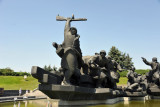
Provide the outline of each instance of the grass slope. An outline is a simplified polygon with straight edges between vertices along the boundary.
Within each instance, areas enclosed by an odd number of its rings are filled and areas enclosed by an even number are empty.
[[[27,81],[24,80],[23,76],[0,76],[0,88],[4,88],[6,90],[19,90],[21,88],[23,90],[32,90],[38,87],[38,80],[32,77],[31,76],[27,78]],[[127,83],[127,78],[125,77],[121,77],[120,80],[121,81],[117,84],[120,85],[126,85]]]
[[[32,77],[31,76],[27,78],[27,81],[24,80],[23,76],[0,76],[0,88],[4,88],[6,90],[19,90],[21,88],[23,90],[32,90],[38,87],[38,83],[39,84],[37,79],[36,79]]]

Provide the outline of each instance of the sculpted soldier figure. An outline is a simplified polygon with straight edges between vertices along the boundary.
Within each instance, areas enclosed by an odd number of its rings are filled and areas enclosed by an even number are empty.
[[[56,20],[61,21],[66,21],[64,32],[64,40],[62,44],[60,45],[54,42],[53,45],[56,49],[57,54],[62,58],[61,62],[61,66],[64,72],[64,77],[63,84],[66,85],[71,85],[70,81],[72,76],[75,75],[77,79],[80,75],[80,71],[79,69],[81,68],[82,62],[82,53],[80,47],[79,40],[80,36],[77,33],[77,29],[75,27],[71,27],[70,25],[71,21],[83,21],[87,20],[82,18],[76,19],[74,19],[74,15],[73,14],[72,18],[65,18],[61,16],[57,16],[56,19]]]
[[[147,61],[146,59],[142,57],[143,62],[147,65],[151,66],[152,70],[151,69],[147,75],[147,79],[148,83],[154,83],[158,86],[160,86],[160,66],[159,62],[158,62],[156,57],[154,57],[152,58],[152,62]]]
[[[90,71],[89,75],[94,76],[98,76],[98,80],[97,87],[105,87],[103,86],[102,86],[102,82],[104,82],[107,74],[106,75],[107,71],[107,58],[105,57],[106,55],[106,51],[102,50],[101,49],[100,54],[97,54],[91,57],[90,58],[88,61],[88,65],[90,69]]]
[[[142,91],[142,88],[140,86],[141,78],[138,78],[138,75],[135,71],[135,67],[132,67],[127,74],[128,81],[127,84],[127,89],[131,91]]]
[[[123,70],[121,67],[116,61],[112,60],[110,56],[107,56],[108,64],[107,65],[107,69],[110,73],[112,84],[113,82],[113,87],[116,88],[117,88],[116,82],[117,84],[119,81],[120,75],[117,71],[118,69],[121,73]]]
[[[107,60],[105,56],[106,56],[106,52],[103,50],[101,50],[99,56],[98,54],[90,58],[88,63],[91,65],[89,66],[93,68],[96,67],[100,67],[106,69],[107,65]]]

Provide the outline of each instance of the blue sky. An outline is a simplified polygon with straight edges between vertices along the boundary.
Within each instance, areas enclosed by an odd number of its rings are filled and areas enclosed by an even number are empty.
[[[108,52],[112,46],[116,46],[120,51],[128,53],[133,59],[134,64],[137,69],[146,69],[151,68],[144,64],[141,59],[142,56],[146,58],[151,61],[152,57],[157,57],[159,61],[160,59],[160,0],[0,0],[0,68],[4,68],[9,67],[17,71],[25,71],[30,72],[32,66],[38,66],[42,67],[49,64],[54,65],[58,67],[60,66],[60,58],[56,55],[55,50],[52,46],[52,42],[62,43],[64,34],[63,34],[65,22],[56,21],[57,14],[61,15],[65,17],[70,17],[73,13],[75,16],[75,18],[86,18],[89,20],[82,22],[72,22],[72,26],[74,26],[78,29],[78,33],[80,36],[80,44],[83,56],[88,55],[94,55],[95,52],[98,52],[103,49]]]

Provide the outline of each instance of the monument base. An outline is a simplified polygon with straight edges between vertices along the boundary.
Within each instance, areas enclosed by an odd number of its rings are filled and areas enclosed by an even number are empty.
[[[124,91],[123,97],[145,97],[147,95],[146,91],[138,92],[134,92]]]
[[[160,98],[160,88],[156,87],[152,87],[148,89],[147,88],[147,93],[152,96],[159,96]]]
[[[115,98],[119,96],[122,96],[123,92],[119,90],[113,90],[109,88],[90,88],[75,86],[67,86],[59,85],[49,84],[51,85],[40,84],[39,86],[39,90],[43,92],[45,94],[52,99],[59,99],[65,101],[75,101],[82,100],[82,101],[84,100],[88,102],[88,100],[104,100],[111,99]]]

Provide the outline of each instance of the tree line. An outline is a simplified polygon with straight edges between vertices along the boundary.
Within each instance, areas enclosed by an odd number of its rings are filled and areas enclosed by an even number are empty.
[[[23,75],[31,76],[31,74],[30,73],[19,71],[21,72],[13,72],[15,71],[10,68],[2,68],[4,69],[0,69],[0,76],[25,76]]]

